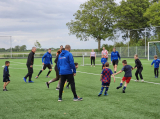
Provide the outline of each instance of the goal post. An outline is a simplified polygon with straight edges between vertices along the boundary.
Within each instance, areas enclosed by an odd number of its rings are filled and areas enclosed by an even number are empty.
[[[159,56],[157,57],[160,58],[160,41],[151,41],[153,42],[148,42],[148,60],[153,60],[154,56],[155,55]]]
[[[81,66],[91,66],[91,62],[90,55],[83,55],[81,61]],[[96,54],[95,65],[103,65],[101,63],[101,61],[102,55],[100,54]],[[110,64],[111,60],[111,54],[108,54],[108,61]],[[94,65],[93,63],[92,61],[92,65]]]

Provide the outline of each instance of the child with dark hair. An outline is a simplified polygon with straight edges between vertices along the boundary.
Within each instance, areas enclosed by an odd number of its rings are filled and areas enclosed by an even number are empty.
[[[125,86],[124,84],[123,91],[121,92],[125,93],[125,90],[127,86],[130,81],[131,80],[133,67],[129,65],[127,65],[127,61],[125,60],[123,60],[122,63],[124,67],[118,72],[113,75],[115,75],[119,74],[124,71],[125,73],[125,74],[121,81],[120,86],[117,87],[117,89],[121,88],[123,85],[124,80],[125,82]]]
[[[107,61],[104,66],[104,68],[102,72],[100,78],[101,83],[102,81],[102,85],[101,90],[98,96],[101,96],[104,89],[105,87],[106,89],[104,95],[104,96],[108,95],[107,92],[109,88],[111,79],[111,76],[113,76],[114,80],[115,83],[115,78],[111,69],[109,69],[109,64]]]
[[[10,77],[8,66],[9,68],[10,63],[11,62],[7,61],[6,60],[5,65],[3,72],[3,80],[4,84],[3,87],[3,91],[8,91],[6,87],[7,87],[7,86],[10,82],[9,76]]]

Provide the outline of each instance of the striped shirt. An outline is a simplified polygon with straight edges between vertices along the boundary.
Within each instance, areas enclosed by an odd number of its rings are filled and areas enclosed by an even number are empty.
[[[102,50],[102,55],[104,55],[104,58],[108,58],[108,54],[107,56],[108,52],[107,50]]]

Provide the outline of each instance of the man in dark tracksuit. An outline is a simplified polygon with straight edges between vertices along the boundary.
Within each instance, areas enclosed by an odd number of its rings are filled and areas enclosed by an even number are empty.
[[[31,80],[33,72],[34,56],[34,55],[36,51],[36,47],[33,47],[32,50],[28,56],[27,65],[26,63],[28,70],[28,74],[23,78],[26,83],[27,83],[26,79],[27,79],[28,76],[29,78],[28,84],[29,83],[33,83],[33,81]]]
[[[81,101],[82,99],[83,98],[79,98],[76,93],[75,86],[74,77],[76,74],[76,69],[74,63],[73,55],[69,52],[71,48],[70,45],[66,45],[65,48],[65,50],[62,50],[62,52],[59,56],[58,58],[57,67],[59,71],[59,75],[61,75],[61,81],[59,93],[59,98],[58,100],[59,102],[62,101],[62,94],[65,82],[66,82],[66,78],[67,79],[71,86],[71,87],[74,97],[73,101]]]
[[[136,80],[138,83],[139,79],[138,74],[139,74],[142,82],[144,82],[143,77],[141,73],[143,69],[142,63],[141,62],[138,58],[138,57],[137,53],[134,57],[135,61],[135,65],[136,63],[135,68],[137,68],[135,75],[137,80]]]

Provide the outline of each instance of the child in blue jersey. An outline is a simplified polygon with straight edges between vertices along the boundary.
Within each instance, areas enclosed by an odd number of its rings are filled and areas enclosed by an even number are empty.
[[[107,63],[107,59],[103,57],[105,56],[103,54],[101,59],[102,67],[103,70],[103,66],[104,68],[106,61]]]
[[[42,60],[42,66],[43,64],[42,71],[41,69],[39,73],[35,78],[37,79],[42,72],[47,68],[49,69],[49,71],[46,77],[46,78],[50,78],[49,75],[51,73],[53,65],[52,60],[51,49],[48,49],[48,52],[43,55]]]
[[[120,61],[121,58],[118,51],[116,51],[116,48],[113,48],[113,52],[111,54],[111,61],[114,67],[114,73],[116,73],[118,64],[118,61],[119,63],[118,58]]]
[[[107,62],[106,61],[105,66],[102,72],[100,77],[100,81],[102,81],[102,85],[101,90],[98,96],[101,96],[104,89],[105,87],[106,89],[104,95],[104,96],[108,95],[107,92],[109,88],[111,79],[111,76],[113,76],[114,80],[115,83],[115,78],[111,69],[109,69],[109,63]]]
[[[151,68],[154,63],[154,68],[155,78],[158,78],[158,74],[159,70],[158,72],[159,68],[160,60],[158,58],[157,60],[157,55],[155,55],[154,58],[153,62],[151,64]]]
[[[7,87],[7,86],[10,82],[9,76],[10,77],[8,66],[9,68],[10,63],[11,62],[7,61],[6,60],[4,69],[3,74],[3,80],[4,84],[3,87],[3,91],[8,91],[6,87]]]

